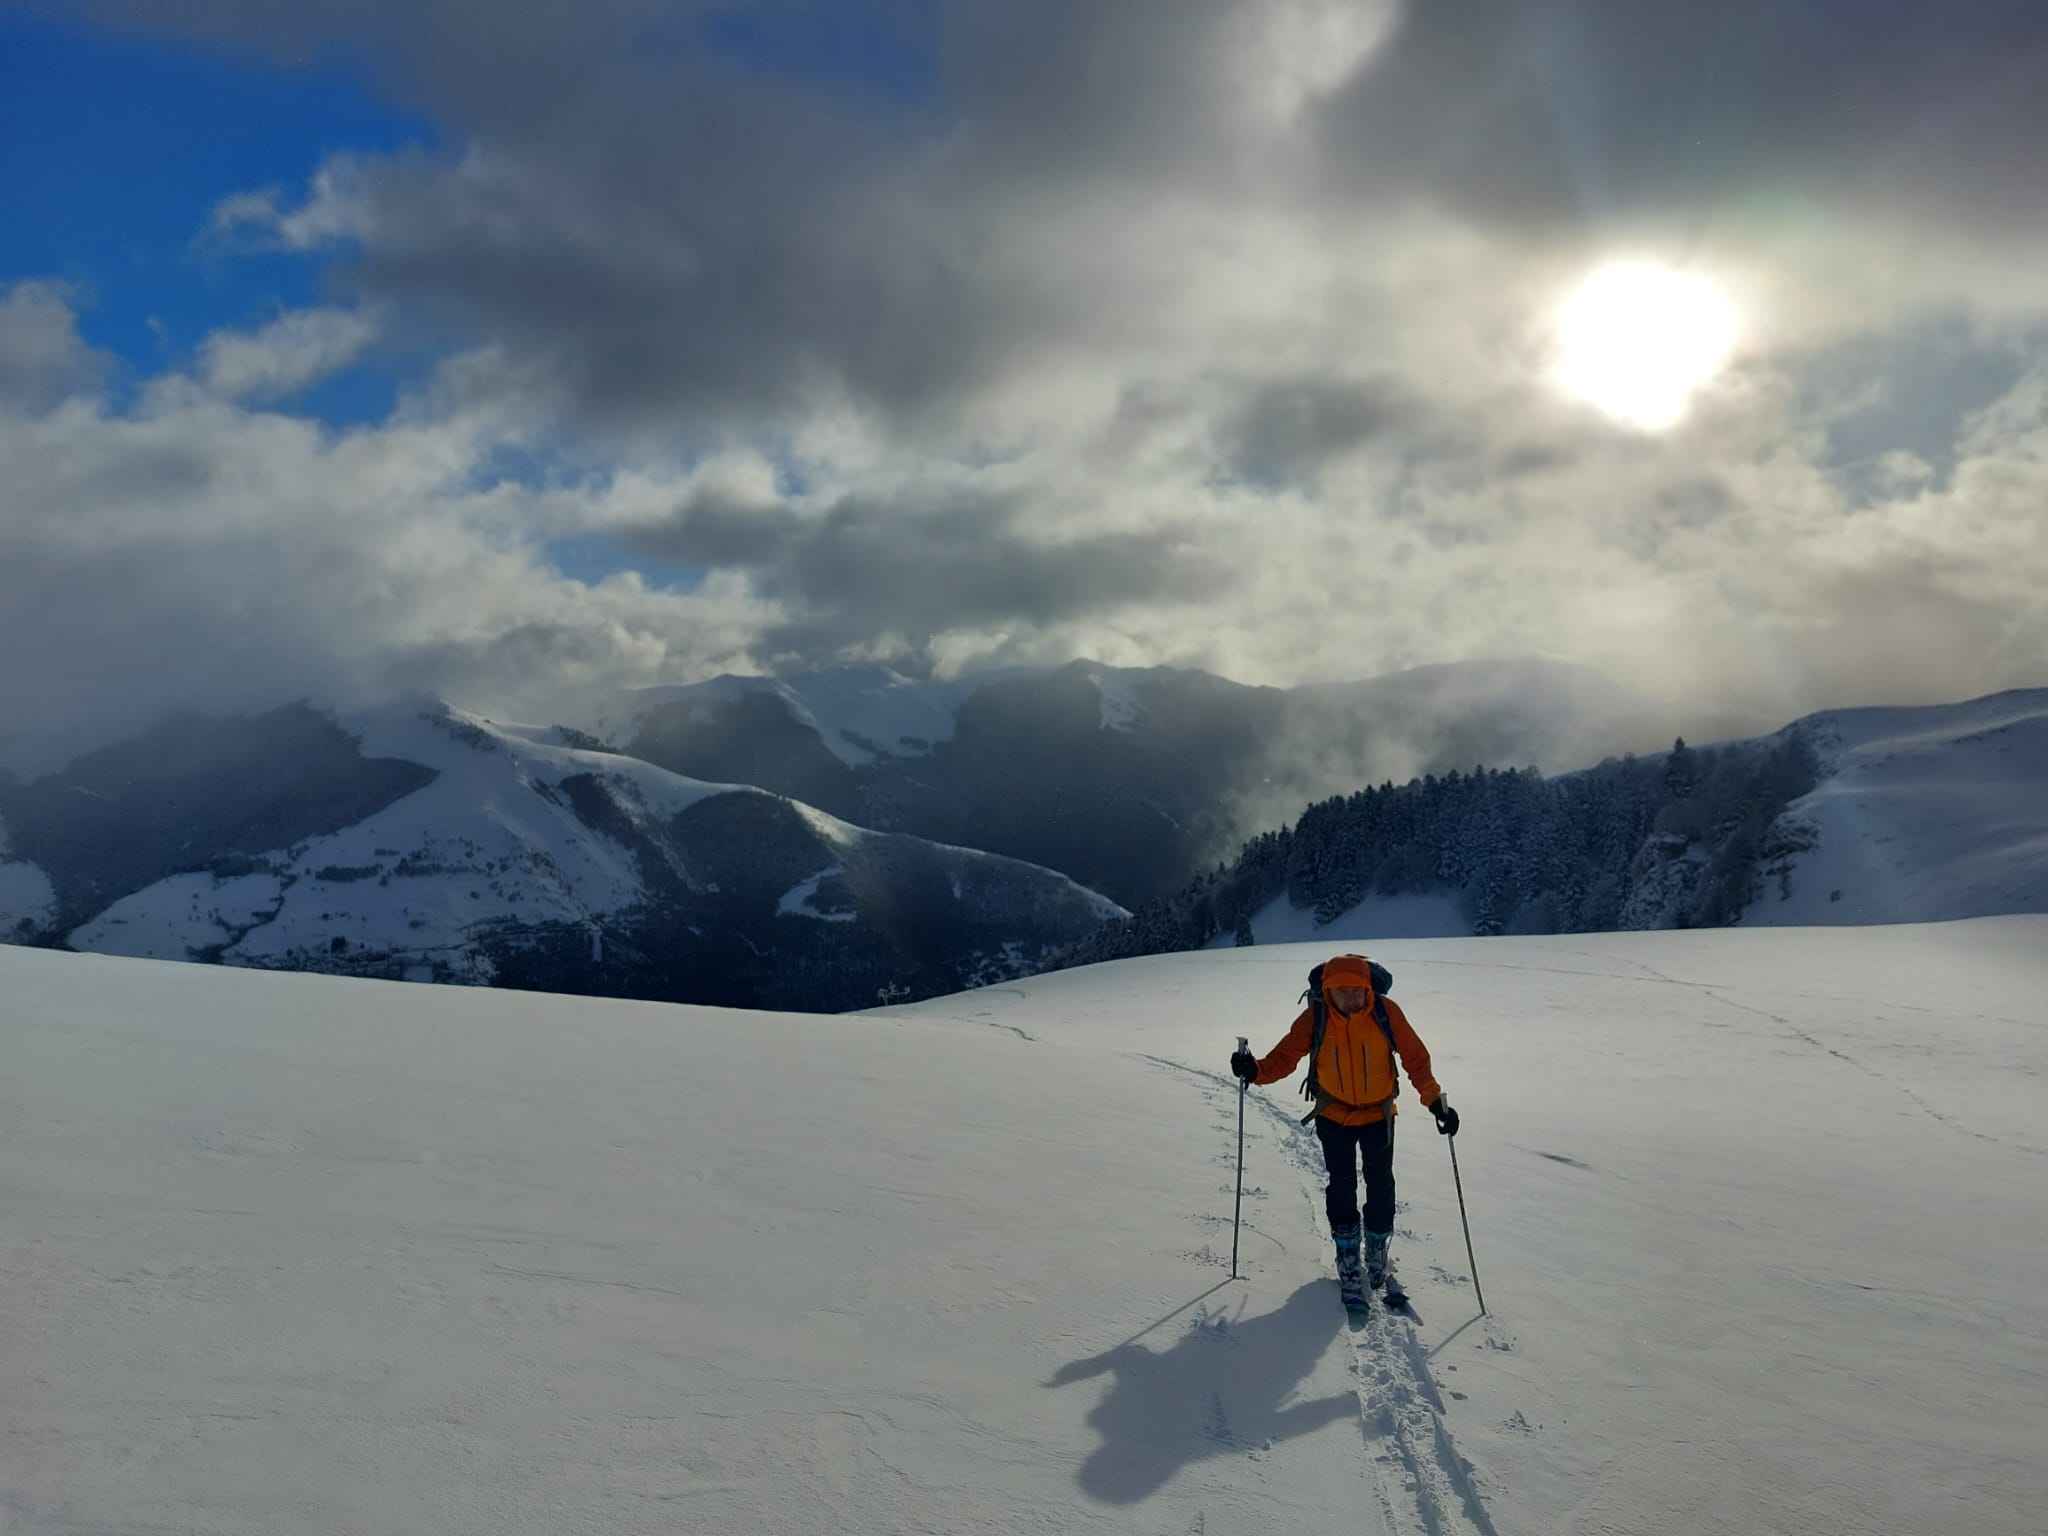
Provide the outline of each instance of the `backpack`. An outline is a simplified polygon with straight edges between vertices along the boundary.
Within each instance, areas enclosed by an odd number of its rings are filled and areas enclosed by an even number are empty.
[[[1302,996],[1312,1011],[1312,1036],[1308,1054],[1307,1075],[1301,1093],[1313,1103],[1309,1112],[1300,1123],[1308,1126],[1334,1098],[1323,1091],[1318,1080],[1318,1060],[1326,1029],[1328,1008],[1323,996],[1321,983],[1326,961],[1313,966],[1308,974],[1308,986]],[[1393,1077],[1394,1089],[1387,1102],[1399,1096],[1400,1074],[1397,1049],[1390,1020],[1383,999],[1390,992],[1393,979],[1389,970],[1377,962],[1367,959],[1373,988],[1373,1013],[1388,1041],[1390,1052],[1395,1058]]]

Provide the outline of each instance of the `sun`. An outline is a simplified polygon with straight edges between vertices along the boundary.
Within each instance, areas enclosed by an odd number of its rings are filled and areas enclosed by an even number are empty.
[[[1561,388],[1617,420],[1645,430],[1661,431],[1678,423],[1696,391],[1721,371],[1735,348],[1739,330],[1737,308],[1712,281],[1696,273],[1654,262],[1615,262],[1592,271],[1564,300],[1554,316],[1557,357],[1552,377]]]

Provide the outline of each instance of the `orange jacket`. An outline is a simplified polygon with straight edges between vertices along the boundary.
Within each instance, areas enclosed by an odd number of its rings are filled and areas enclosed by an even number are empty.
[[[1330,974],[1326,969],[1324,995],[1327,1017],[1317,1072],[1319,1086],[1330,1101],[1319,1112],[1336,1123],[1353,1126],[1379,1122],[1392,1107],[1397,1084],[1392,1051],[1373,1010],[1369,980],[1367,1004],[1354,1015],[1344,1015],[1329,1004]],[[1388,997],[1383,1000],[1403,1065],[1425,1108],[1442,1094],[1432,1075],[1429,1053],[1397,1003]],[[1271,1084],[1288,1078],[1309,1051],[1313,1032],[1313,1011],[1305,1008],[1281,1042],[1259,1062],[1254,1084]],[[1357,976],[1347,973],[1343,980],[1356,985]]]

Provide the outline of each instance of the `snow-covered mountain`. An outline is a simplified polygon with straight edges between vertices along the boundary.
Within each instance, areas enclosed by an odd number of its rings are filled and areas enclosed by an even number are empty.
[[[1610,850],[1625,867],[1613,901],[1582,926],[1623,929],[1685,926],[1697,920],[1709,885],[1747,889],[1742,901],[1717,900],[1710,921],[1760,926],[1924,922],[2048,910],[2048,690],[2020,690],[1953,705],[1835,711],[1804,717],[1770,738],[1698,749],[1699,761],[1738,764],[1797,740],[1811,747],[1813,785],[1786,798],[1753,838],[1729,837],[1764,805],[1760,790],[1783,776],[1683,770],[1663,753],[1637,763],[1632,777],[1657,784],[1663,797],[1653,804],[1606,791],[1605,781],[1626,777],[1612,765],[1558,778],[1516,812],[1482,804],[1426,844],[1375,845],[1375,827],[1412,826],[1334,805],[1310,809],[1279,850],[1249,849],[1219,888],[1184,893],[1174,931],[1220,948],[1235,943],[1238,915],[1252,943],[1276,943],[1465,935],[1473,932],[1472,889],[1433,885],[1427,877],[1458,861],[1449,844],[1468,830],[1507,860],[1512,874],[1530,887],[1516,914],[1526,931],[1571,931],[1573,909],[1555,900],[1557,884],[1590,884],[1615,872],[1587,871],[1571,835],[1596,843],[1619,828]],[[1348,901],[1315,903],[1301,898],[1302,871],[1326,886],[1361,891]],[[1424,878],[1414,886],[1394,884],[1420,867]],[[1152,948],[1179,947],[1169,931]]]
[[[1659,748],[1681,732],[1699,734],[1728,716],[1654,708],[1588,670],[1533,661],[1470,663],[1288,690],[1252,687],[1189,668],[1122,669],[1083,660],[1055,670],[1014,670],[925,683],[872,667],[777,679],[728,677],[689,687],[646,691],[613,701],[584,723],[592,737],[693,778],[761,785],[866,825],[995,851],[1060,870],[1129,904],[1166,893],[1256,832],[1290,818],[1308,801],[1386,779],[1485,763],[1572,768],[1611,752]]]
[[[793,723],[817,739],[817,744],[849,768],[859,768],[883,756],[916,756],[928,752],[934,743],[951,738],[960,704],[985,682],[1043,673],[1018,669],[969,675],[950,680],[913,679],[884,666],[853,666],[781,678],[725,675],[701,683],[634,690],[604,702],[580,728],[606,741],[629,742],[657,715],[703,724],[716,719],[748,700],[770,698]]]
[[[437,706],[381,709],[330,721],[303,707],[228,726],[227,750],[206,756],[204,728],[185,726],[186,773],[163,744],[133,746],[3,800],[24,858],[0,866],[0,887],[31,926],[58,925],[72,947],[104,953],[740,1003],[844,1007],[872,1001],[881,988],[918,996],[1015,974],[1120,909],[1055,873],[977,852],[869,832],[756,788],[690,781],[644,761],[570,746],[556,729],[508,726]],[[295,795],[310,778],[328,786],[322,796]]]
[[[15,857],[4,820],[0,820],[0,941],[31,938],[54,921],[56,906],[55,890],[46,873],[33,862]]]
[[[1746,925],[1789,925],[1926,922],[2004,913],[2048,912],[2048,690],[2020,690],[1948,706],[1846,710],[1815,715],[1806,722],[1826,775],[1816,789],[1791,807],[1784,822],[1801,850],[1788,859],[1785,879],[1744,915]]]
[[[866,1016],[765,1015],[0,949],[0,1521],[14,1533],[643,1533],[1048,1532],[1265,1533],[2037,1536],[2048,1501],[2048,1117],[2048,918],[2008,918],[1928,927],[1662,933],[1376,945],[1462,1119],[1457,1169],[1424,1114],[1400,1118],[1395,1256],[1415,1305],[1347,1331],[1331,1279],[1318,1152],[1289,1084],[1238,1095],[1224,1066],[1236,1034],[1275,1041],[1319,946],[1171,956],[1070,972]],[[1240,1108],[1245,1126],[1238,1275],[1230,1279]]]

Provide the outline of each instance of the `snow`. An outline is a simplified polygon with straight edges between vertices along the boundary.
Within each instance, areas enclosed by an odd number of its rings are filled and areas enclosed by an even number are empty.
[[[47,876],[37,865],[23,861],[0,862],[0,933],[10,932],[25,921],[38,928],[48,921],[55,905],[55,892]]]
[[[1306,943],[1326,946],[1393,939],[1470,936],[1471,930],[1452,897],[1435,894],[1372,895],[1333,919],[1328,925],[1317,926],[1313,910],[1294,907],[1283,894],[1252,915],[1251,925],[1255,942],[1260,945]],[[1234,947],[1234,933],[1221,933],[1210,940],[1208,950]]]
[[[1101,696],[1100,728],[1130,731],[1144,713],[1142,698],[1144,687],[1157,677],[1171,675],[1171,669],[1133,669],[1094,667],[1085,674]]]
[[[1815,741],[1824,777],[1815,790],[1788,807],[1776,830],[1811,848],[1785,855],[1786,873],[1766,872],[1759,895],[1740,919],[1744,927],[1923,923],[2048,910],[2048,690],[2022,690],[1959,704],[1829,712],[1798,722]],[[1470,935],[1449,896],[1372,897],[1320,928],[1312,913],[1276,898],[1251,919],[1256,943],[1339,942]],[[1619,920],[1626,930],[1671,924],[1711,856],[1711,848],[1674,837],[1653,840],[1664,856],[1648,865]],[[1213,937],[1209,949],[1232,947],[1234,934]]]
[[[55,908],[55,890],[41,867],[26,861],[9,861],[5,859],[4,835],[0,835],[0,936],[15,932],[24,922],[32,929],[39,929],[49,922]]]
[[[820,911],[813,905],[822,881],[844,873],[839,865],[832,865],[814,874],[791,889],[780,898],[777,909],[779,914],[804,917],[831,922],[852,922],[859,915],[853,911]]]
[[[1490,1318],[1477,1316],[1445,1144],[1404,1101],[1396,1254],[1415,1312],[1345,1330],[1330,1278],[1314,1148],[1289,1085],[1247,1095],[1241,1274],[1228,1279],[1239,1098],[1223,1069],[1234,1035],[1278,1039],[1317,945],[1166,956],[1074,971],[871,1015],[813,1018],[255,972],[0,947],[0,1522],[7,1531],[306,1532],[1382,1531],[1443,1536],[1539,1531],[2033,1536],[2048,1498],[2048,1021],[2048,917],[1936,926],[1376,942],[1466,1124],[1456,1146]]]
[[[1681,836],[1654,834],[1646,842],[1646,864],[1622,907],[1618,924],[1621,929],[1636,930],[1677,926],[1678,919],[1712,860],[1714,850],[1706,843],[1688,842]]]
[[[844,849],[869,840],[876,835],[868,830],[842,820],[818,809],[798,801],[787,802],[802,821],[827,842]]]
[[[246,931],[278,915],[283,894],[283,882],[274,874],[251,874],[222,879],[205,873],[188,873],[168,878],[112,904],[97,917],[73,931],[67,940],[73,947],[104,954],[149,958],[177,958],[214,946],[232,946]]]
[[[1788,818],[1818,832],[1818,847],[1794,862],[1787,896],[1773,883],[1743,917],[1745,926],[1915,922],[2048,909],[2048,690],[2027,690],[1950,706],[1846,711],[1814,717],[1811,723],[1833,775],[1788,811]]]
[[[55,908],[55,890],[44,871],[31,862],[11,859],[12,846],[5,821],[0,819],[0,937],[14,933],[25,923],[31,929],[39,929],[49,922]]]
[[[568,777],[589,773],[607,780],[625,806],[658,820],[734,787],[699,783],[635,759],[567,748],[549,728],[497,723],[456,709],[384,707],[340,718],[367,756],[401,758],[435,769],[435,780],[349,828],[267,854],[268,872],[220,877],[205,872],[174,876],[127,896],[66,936],[73,948],[130,956],[178,959],[215,945],[233,962],[288,966],[340,939],[350,948],[412,955],[422,964],[462,952],[475,925],[488,922],[544,922],[623,911],[644,895],[641,872],[629,851],[585,826],[555,789]]]
[[[400,758],[434,769],[434,780],[347,829],[263,853],[254,872],[176,874],[121,899],[65,936],[72,948],[139,958],[224,960],[263,968],[373,971],[421,980],[490,981],[492,963],[478,937],[527,926],[572,924],[587,932],[596,957],[605,920],[631,913],[648,895],[640,853],[578,816],[567,780],[598,778],[619,815],[650,829],[711,796],[769,796],[757,788],[696,782],[635,758],[565,746],[552,728],[507,724],[437,705],[383,709],[341,718],[370,758]],[[1058,884],[1083,896],[1102,920],[1127,916],[1124,909],[1062,876],[976,851],[923,843],[955,881],[974,881],[993,907],[1033,889],[1052,897]],[[773,796],[835,849],[848,853],[881,836],[800,803]],[[815,885],[786,894],[783,911],[834,922],[853,922],[860,913],[818,910]],[[718,889],[693,852],[670,845],[676,876],[707,896]],[[887,925],[886,891],[867,882],[867,917]]]

